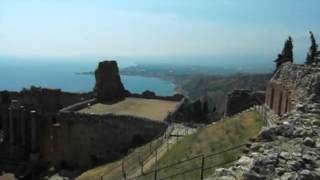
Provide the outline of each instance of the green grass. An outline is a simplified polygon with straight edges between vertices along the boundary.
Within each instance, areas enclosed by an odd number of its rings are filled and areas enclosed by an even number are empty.
[[[75,179],[80,180],[100,180],[103,175],[105,180],[106,179],[121,179],[122,177],[122,161],[124,161],[124,166],[126,170],[129,175],[134,172],[140,167],[139,164],[139,160],[140,158],[145,159],[149,157],[151,156],[149,155],[154,155],[155,151],[154,150],[158,148],[164,141],[163,136],[160,137],[144,145],[137,148],[133,151],[123,158],[117,161],[105,164],[89,170],[85,172]]]
[[[171,148],[158,162],[158,167],[163,167],[174,163],[183,160],[202,154],[206,155],[224,150],[247,142],[251,137],[255,137],[260,131],[262,127],[262,122],[256,112],[253,111],[244,113],[240,116],[229,118],[222,122],[219,122],[213,125],[208,126],[202,129],[195,134],[185,137]],[[115,162],[100,166],[96,168],[89,170],[76,179],[78,180],[95,179],[99,179],[102,175],[107,174],[104,179],[120,179],[121,175],[121,160]],[[231,162],[237,159],[241,154],[241,149],[237,149],[232,151],[223,153],[223,154],[205,159],[205,167],[210,169],[205,171],[205,176],[211,175],[216,167],[221,167],[228,166],[228,162]],[[150,142],[147,144],[136,149],[125,157],[125,164],[126,168],[133,167],[134,169],[130,172],[134,172],[139,166],[138,162],[139,156],[144,158],[150,156]],[[164,169],[158,172],[158,178],[162,178],[181,172],[191,169],[191,170],[199,168],[201,165],[201,156],[191,161],[170,168]],[[200,169],[192,172],[172,178],[178,180],[199,179]],[[161,144],[161,139],[156,139],[151,142],[152,146],[151,145],[152,150]],[[138,180],[148,180],[154,178],[154,172],[148,175],[137,179]],[[153,166],[150,171],[157,167]]]
[[[247,142],[251,137],[255,137],[260,131],[262,127],[262,123],[257,113],[252,111],[244,113],[242,115],[227,119],[225,121],[206,127],[194,134],[186,137],[177,144],[158,161],[158,167],[162,167],[186,159],[193,157],[200,154],[207,155],[215,152],[219,152],[224,150]],[[209,169],[205,171],[205,176],[211,175],[216,167],[222,167],[226,166],[231,162],[239,158],[242,152],[241,148],[227,152],[220,155],[211,157],[205,159],[205,167]],[[169,168],[164,169],[158,172],[158,177],[163,178],[183,171],[195,169],[201,167],[201,156],[191,161]],[[173,179],[199,179],[200,169],[186,174],[174,177]],[[142,179],[150,179],[148,178],[139,178]]]
[[[106,104],[100,103],[94,104],[90,106],[80,110],[79,112],[85,113],[96,114],[106,114],[111,113],[119,115],[133,115],[135,116],[147,118],[158,121],[163,121],[167,116],[169,111],[173,111],[178,103],[179,102],[173,101],[169,101],[153,99],[133,98],[127,98],[123,100],[112,104]]]

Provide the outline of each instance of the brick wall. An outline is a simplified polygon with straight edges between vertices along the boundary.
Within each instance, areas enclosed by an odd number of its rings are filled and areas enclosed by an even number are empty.
[[[51,145],[47,144],[51,148],[52,154],[47,158],[55,163],[53,164],[60,164],[64,162],[74,167],[89,168],[97,164],[94,163],[103,163],[115,160],[122,156],[132,147],[136,137],[142,138],[144,142],[148,142],[156,136],[164,132],[167,127],[167,123],[154,121],[138,117],[131,116],[107,114],[105,115],[97,115],[69,112],[61,112],[58,118],[58,124],[51,129]]]
[[[235,90],[228,94],[226,106],[226,110],[225,115],[227,116],[231,116],[243,111],[255,105],[260,105],[264,103],[265,99],[265,92],[260,92],[262,91],[255,92],[248,90]]]
[[[283,85],[276,82],[269,81],[267,88],[266,97],[266,103],[273,111],[279,115],[285,114],[285,113],[289,112],[292,108],[293,104],[291,94],[292,96],[292,92],[288,88]]]

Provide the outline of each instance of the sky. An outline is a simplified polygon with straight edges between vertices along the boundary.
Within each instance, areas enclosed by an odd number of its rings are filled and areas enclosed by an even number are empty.
[[[275,57],[281,50],[285,40],[289,34],[293,37],[296,55],[300,59],[304,57],[309,45],[309,38],[308,31],[312,29],[319,41],[320,23],[320,0],[314,0],[85,0],[0,0],[0,55],[31,56],[66,56],[151,56],[156,57],[171,56],[253,56],[257,55]]]

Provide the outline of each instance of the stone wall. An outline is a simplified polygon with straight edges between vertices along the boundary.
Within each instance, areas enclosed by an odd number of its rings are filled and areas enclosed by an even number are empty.
[[[131,148],[135,146],[137,139],[143,140],[143,142],[148,142],[158,135],[164,132],[167,127],[169,122],[173,119],[181,109],[181,108],[186,101],[186,99],[179,96],[174,97],[164,97],[160,100],[171,100],[180,101],[167,117],[162,122],[150,120],[146,118],[124,115],[107,114],[99,115],[82,113],[76,112],[90,104],[92,105],[98,101],[96,99],[92,99],[69,106],[61,110],[57,118],[58,120],[55,125],[48,129],[51,139],[47,146],[46,153],[47,159],[54,162],[54,164],[60,164],[63,162],[72,166],[86,168],[91,167],[97,163],[107,162],[121,157]]]
[[[184,99],[181,99],[179,103],[176,106],[170,113],[166,118],[164,121],[168,122],[172,122],[176,120],[179,115],[179,112],[180,114],[182,110],[183,111],[184,106],[188,101],[188,99],[186,98],[182,98]]]
[[[0,145],[0,159],[4,158],[8,160],[12,159],[14,160],[18,159],[29,160],[29,159],[36,160],[51,160],[50,158],[53,153],[54,147],[52,143],[52,133],[54,132],[55,126],[58,120],[57,114],[61,107],[68,105],[68,104],[78,102],[91,96],[90,92],[81,94],[62,92],[58,89],[51,89],[31,87],[30,89],[24,89],[20,92],[6,92],[4,91],[0,92],[0,138],[2,139]]]
[[[264,103],[265,96],[265,92],[259,91],[255,92],[248,90],[235,90],[229,94],[228,95],[227,100],[225,116],[231,116],[249,108],[255,105],[260,105]]]
[[[183,95],[177,94],[176,94],[172,96],[158,96],[154,93],[152,94],[154,95],[152,95],[148,93],[148,94],[144,92],[145,93],[140,94],[136,93],[130,93],[126,96],[129,97],[141,98],[148,99],[155,99],[169,101],[181,101],[184,97]],[[149,91],[147,92],[152,92],[150,91]]]
[[[282,115],[288,112],[292,109],[293,104],[292,95],[291,97],[292,92],[291,90],[283,85],[276,82],[274,82],[270,81],[267,87],[266,99],[266,103],[273,111],[279,115]]]
[[[294,93],[293,100],[297,102],[298,101],[306,101],[305,97],[307,97],[312,94],[319,94],[320,74],[320,67],[314,66],[316,67],[294,64],[284,64],[274,76],[271,81],[276,82],[282,83],[285,86],[293,90]]]
[[[320,67],[316,67],[291,64],[284,64],[279,69],[271,80],[269,86],[266,102],[271,107],[278,113],[284,113],[285,106],[280,100],[281,93],[285,100],[286,95],[291,103],[287,113],[282,115],[279,120],[275,125],[263,129],[258,136],[246,145],[245,154],[228,169],[222,168],[216,170],[215,173],[207,180],[231,179],[229,180],[242,179],[246,180],[255,179],[299,179],[313,180],[320,179],[320,121],[319,117],[320,111],[320,96],[319,92],[320,74]],[[275,98],[272,101],[271,97]]]
[[[167,129],[167,123],[154,121],[138,117],[130,116],[109,114],[103,115],[97,115],[69,112],[60,112],[58,119],[58,124],[53,128],[52,132],[53,154],[48,158],[53,158],[54,164],[60,164],[64,162],[69,165],[77,167],[88,168],[103,162],[108,162],[116,159],[126,154],[128,150],[136,145],[137,140],[147,142]]]
[[[313,94],[319,94],[320,80],[320,67],[315,67],[295,64],[287,63],[281,66],[270,81],[267,88],[266,100],[266,104],[278,114],[281,115],[286,113],[293,109],[297,102],[305,100],[304,98]]]
[[[97,99],[96,98],[92,98],[94,99],[91,99],[84,101],[73,104],[64,108],[59,111],[62,112],[74,112],[82,109],[88,107],[86,106],[92,105],[96,103],[97,103]]]
[[[73,104],[74,104],[87,100],[91,99],[95,96],[94,95],[92,92],[86,93],[75,93],[65,92],[61,92],[60,97],[60,101],[62,108],[67,107]]]
[[[61,91],[60,89],[56,89],[38,88],[32,87],[28,90],[24,90],[20,92],[20,96],[19,99],[20,103],[24,105],[25,106],[33,107],[38,110],[39,113],[48,114],[53,114],[57,113],[62,106],[61,107],[60,99]]]

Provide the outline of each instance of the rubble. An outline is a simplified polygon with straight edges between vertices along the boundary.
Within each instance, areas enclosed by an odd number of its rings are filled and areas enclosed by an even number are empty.
[[[281,117],[277,125],[269,127],[265,127],[251,145],[248,153],[230,167],[226,169],[219,169],[220,172],[227,171],[223,175],[224,178],[228,177],[237,179],[252,180],[303,180],[313,180],[320,179],[320,100],[320,95],[314,93],[313,86],[320,80],[319,69],[313,68],[305,77],[303,73],[305,69],[301,70],[294,64],[291,78],[289,74],[278,74],[280,79],[296,83],[294,89],[301,94],[296,101],[296,106],[288,113]],[[240,163],[243,158],[250,158],[251,163],[250,166]],[[221,179],[219,173],[216,173],[207,179]],[[290,67],[285,67],[285,72],[289,72]],[[314,76],[309,74],[314,72]]]

